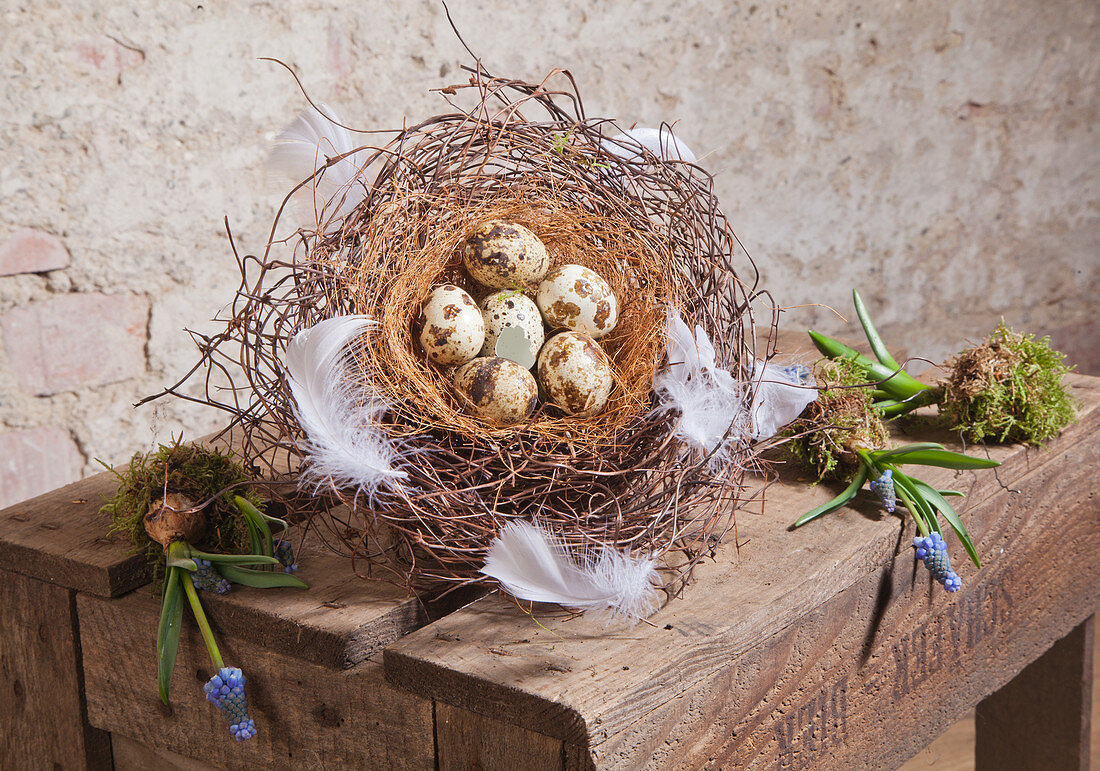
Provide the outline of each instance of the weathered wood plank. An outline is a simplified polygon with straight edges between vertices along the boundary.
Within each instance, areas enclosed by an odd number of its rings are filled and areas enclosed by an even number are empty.
[[[759,705],[761,722],[794,693],[772,692],[778,666],[819,637],[830,641],[816,675],[823,682],[841,663],[895,644],[911,613],[913,631],[943,608],[967,608],[961,617],[944,616],[938,629],[947,635],[998,607],[996,587],[1025,555],[1040,556],[1054,551],[1054,521],[1071,535],[1059,553],[1083,560],[1070,576],[1050,576],[1052,586],[1070,594],[1053,594],[1076,624],[1085,612],[1074,603],[1095,602],[1095,549],[1100,523],[1087,478],[1068,472],[1097,463],[1095,432],[1100,425],[1100,382],[1071,375],[1070,383],[1083,403],[1080,421],[1042,451],[1015,446],[990,448],[990,454],[1005,461],[995,477],[930,469],[923,478],[970,492],[964,515],[986,567],[976,572],[951,536],[952,555],[965,584],[961,597],[949,598],[915,562],[897,518],[883,516],[870,498],[791,534],[784,529],[799,513],[833,496],[823,485],[813,489],[785,478],[771,488],[763,514],[744,512],[738,517],[742,549],[721,548],[714,564],[704,565],[684,599],[671,603],[650,620],[656,625],[606,629],[597,621],[563,618],[543,608],[537,617],[544,630],[505,601],[489,597],[406,638],[385,652],[387,678],[417,693],[589,748],[595,761],[640,765],[693,713],[729,708],[725,725],[735,727],[742,716]],[[794,706],[795,711],[831,703],[833,691],[822,694],[800,678],[788,677],[808,700]],[[692,695],[720,676],[734,678],[711,691],[727,695],[714,706]],[[1042,652],[1032,636],[1013,659],[1019,668]],[[1057,494],[1075,501],[1078,522],[1058,518]],[[956,717],[989,692],[976,690],[950,711]],[[946,709],[925,720],[931,733],[948,724]],[[921,746],[891,746],[894,759]],[[798,631],[812,623],[820,628],[816,636]],[[639,724],[639,715],[653,716],[655,727]],[[1024,607],[1010,621],[1025,625]],[[816,619],[814,613],[827,606],[832,615]],[[678,740],[684,746],[699,744],[685,735]],[[773,758],[778,752],[778,738],[771,735]],[[1065,480],[1076,480],[1077,488],[1065,489]],[[854,698],[842,688],[835,698]]]
[[[661,718],[670,728],[653,732],[662,744],[649,766],[664,768],[728,767],[737,764],[749,768],[799,768],[894,767],[920,749],[986,695],[993,692],[1090,613],[1100,599],[1100,547],[1096,546],[1097,510],[1086,483],[1088,465],[1100,462],[1098,443],[1088,443],[1092,451],[1079,457],[1083,464],[1065,474],[1055,463],[1038,467],[1020,481],[1021,494],[1003,492],[974,511],[975,516],[992,520],[1009,545],[1000,559],[965,577],[962,591],[949,597],[937,587],[929,593],[926,571],[904,556],[878,576],[868,576],[693,690],[684,707],[665,706]],[[637,759],[632,746],[645,731],[609,740],[600,757]]]
[[[977,771],[991,771],[1008,768],[1075,769],[1082,771],[1089,769],[1090,733],[1095,615],[1086,620],[998,691],[979,703],[976,713],[975,759]]]
[[[407,769],[434,768],[432,703],[387,685],[378,662],[366,661],[348,670],[335,670],[271,651],[240,637],[252,635],[249,628],[219,633],[218,642],[227,665],[240,665],[248,678],[248,699],[259,735],[246,742],[232,742],[224,719],[205,699],[200,688],[213,671],[195,625],[186,617],[173,683],[171,709],[162,706],[157,695],[153,642],[158,615],[157,601],[142,591],[110,602],[83,594],[76,599],[81,628],[89,719],[95,727],[128,737],[155,752],[171,751],[212,764],[235,768],[329,767]]]
[[[115,477],[107,471],[0,511],[0,567],[60,586],[104,596],[117,596],[150,581],[150,572],[144,560],[128,553],[127,544],[106,537],[107,520],[98,514],[98,509],[117,487]]]
[[[30,768],[111,768],[111,753],[108,735],[88,725],[81,690],[80,653],[72,591],[0,569],[0,765]]]
[[[562,771],[564,761],[562,741],[513,725],[499,722],[447,704],[437,703],[435,712],[436,726],[437,762],[439,771],[511,771],[518,768],[527,771]]]
[[[121,540],[106,537],[109,520],[99,514],[99,509],[117,490],[117,479],[111,472],[103,472],[0,511],[0,568],[10,570],[61,586],[106,597],[119,596],[151,580],[151,569],[141,557],[129,553],[129,545]],[[211,436],[197,441],[223,449],[231,445],[229,439],[215,439]]]
[[[298,557],[300,567],[298,575],[310,585],[309,589],[258,589],[235,586],[226,596],[208,593],[203,596],[204,605],[214,627],[232,630],[246,630],[249,641],[272,651],[337,669],[351,667],[378,653],[385,647],[426,622],[427,616],[420,602],[406,590],[381,581],[365,580],[354,573],[349,559],[332,552],[314,541],[308,541]]]
[[[174,752],[164,750],[156,752],[132,739],[121,734],[112,734],[111,743],[114,771],[149,771],[153,768],[157,771],[208,771],[215,768],[210,763],[189,758]]]

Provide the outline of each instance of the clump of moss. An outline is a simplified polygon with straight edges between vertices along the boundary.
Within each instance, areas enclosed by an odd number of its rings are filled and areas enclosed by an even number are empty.
[[[940,405],[940,414],[949,428],[962,433],[975,442],[988,437],[1000,442],[1018,441],[1037,444],[1051,438],[1075,419],[1074,404],[1063,382],[1063,376],[1071,369],[1064,364],[1065,355],[1051,348],[1047,337],[1036,340],[1034,336],[1014,332],[1002,322],[989,338],[980,345],[962,352],[951,363],[952,374],[944,384],[944,398]]]
[[[787,426],[782,435],[790,437],[785,446],[791,455],[817,474],[821,480],[846,478],[860,464],[856,449],[874,450],[885,446],[889,437],[883,421],[873,403],[872,389],[864,387],[867,382],[864,375],[852,362],[845,359],[833,360],[823,359],[814,366],[814,374],[819,390],[819,398],[808,406],[799,418]]]
[[[111,518],[110,532],[127,536],[137,552],[144,552],[153,561],[162,561],[165,547],[150,538],[146,530],[146,516],[166,493],[196,502],[203,502],[232,486],[248,480],[243,468],[228,455],[215,450],[176,441],[147,454],[135,454],[126,468],[112,471],[119,479],[118,492],[99,510]],[[248,529],[239,511],[233,503],[233,495],[240,495],[260,508],[264,502],[251,488],[244,486],[224,492],[204,507],[205,533],[201,542],[192,545],[220,553],[243,553],[248,551],[250,544]]]

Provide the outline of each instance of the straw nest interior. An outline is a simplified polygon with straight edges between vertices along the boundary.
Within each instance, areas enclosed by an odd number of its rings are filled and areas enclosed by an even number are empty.
[[[468,84],[441,89],[456,109],[400,131],[368,152],[355,184],[356,206],[335,216],[338,200],[320,212],[315,226],[299,229],[293,259],[280,258],[274,240],[262,256],[241,258],[242,286],[225,332],[199,339],[208,378],[205,402],[226,410],[244,437],[245,453],[256,468],[292,483],[296,475],[277,475],[274,455],[294,456],[302,438],[282,371],[281,352],[294,334],[325,318],[347,313],[365,313],[381,323],[357,351],[357,373],[393,403],[383,428],[408,447],[406,489],[370,502],[334,490],[348,510],[321,513],[318,529],[335,548],[366,561],[356,569],[371,576],[388,567],[390,579],[413,585],[474,581],[496,532],[512,517],[538,520],[567,544],[585,550],[603,544],[664,558],[670,587],[682,585],[695,565],[726,532],[744,495],[743,474],[757,456],[746,438],[731,461],[719,466],[675,437],[676,413],[654,413],[653,376],[665,358],[665,321],[670,309],[703,328],[713,342],[719,362],[745,384],[753,358],[759,358],[751,325],[756,275],[716,202],[710,176],[693,164],[663,161],[647,152],[621,158],[619,131],[610,121],[586,118],[569,74],[558,72],[539,85],[491,77],[478,65]],[[433,286],[455,282],[480,300],[490,291],[475,285],[461,268],[461,246],[478,225],[493,219],[523,224],[545,243],[554,265],[579,262],[608,280],[619,302],[619,324],[601,343],[614,363],[615,386],[607,410],[588,419],[572,418],[543,403],[528,422],[503,429],[463,411],[445,370],[428,363],[417,339],[422,305]],[[209,372],[222,372],[233,383],[232,400],[212,384]],[[248,387],[240,388],[220,358],[238,360]],[[290,504],[306,511],[317,503],[287,494]],[[457,108],[455,93],[474,97],[467,106]],[[316,179],[298,186],[308,192]]]
[[[668,308],[681,306],[684,294],[658,239],[591,211],[567,206],[533,183],[526,189],[489,192],[477,197],[444,194],[433,197],[411,194],[402,207],[388,207],[385,215],[372,217],[355,252],[354,269],[347,272],[347,288],[356,310],[380,321],[380,332],[368,339],[362,361],[365,377],[395,403],[394,422],[410,435],[426,432],[454,432],[475,443],[495,444],[523,431],[542,450],[568,443],[577,452],[596,452],[626,426],[652,409],[652,379],[664,352],[663,329]],[[600,344],[612,360],[615,384],[606,410],[586,420],[569,416],[543,401],[533,416],[518,427],[501,428],[466,411],[451,382],[452,369],[429,364],[418,342],[422,307],[432,288],[448,282],[465,288],[478,302],[493,291],[470,281],[462,266],[462,249],[467,238],[482,223],[493,221],[515,222],[530,229],[546,245],[552,264],[583,264],[607,279],[619,301],[619,324]],[[418,213],[409,217],[410,203]]]

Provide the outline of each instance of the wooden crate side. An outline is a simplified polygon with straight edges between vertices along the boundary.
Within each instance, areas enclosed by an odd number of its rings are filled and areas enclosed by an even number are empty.
[[[0,741],[0,765],[11,763],[13,767],[40,767],[109,769],[111,765],[110,746],[107,734],[88,725],[82,694],[79,641],[72,591],[0,569]]]
[[[1093,666],[1095,615],[1090,618],[1052,646],[1050,650],[1026,668],[1004,687],[979,703],[975,717],[975,749],[976,771],[997,771],[1008,768],[1076,769],[1086,771],[1090,768],[1090,726],[1093,696]]]
[[[518,768],[527,771],[562,771],[564,767],[564,747],[561,741],[517,726],[490,719],[469,711],[438,702],[435,709],[438,771],[511,771]]]
[[[672,602],[651,619],[656,627],[610,628],[592,619],[568,619],[539,607],[538,624],[499,598],[489,597],[402,639],[384,653],[387,675],[395,685],[500,720],[537,730],[573,745],[600,748],[616,736],[632,736],[638,714],[655,714],[676,700],[684,700],[722,669],[806,621],[807,614],[854,586],[878,604],[884,571],[899,553],[912,581],[916,575],[928,586],[927,572],[919,573],[897,518],[885,516],[869,496],[861,496],[856,505],[791,534],[785,527],[799,514],[836,494],[823,485],[813,489],[785,478],[769,490],[769,502],[762,514],[747,510],[739,516],[740,536],[747,546],[738,553],[724,544],[713,564],[702,564],[684,600]],[[1002,559],[1001,548],[1037,549],[1019,536],[1028,512],[1015,503],[1009,516],[1001,516],[1006,495],[1046,508],[1062,504],[1048,496],[1077,493],[1030,483],[1031,494],[1007,493],[1033,472],[1044,469],[1056,478],[1066,466],[1088,467],[1100,418],[1100,379],[1077,377],[1082,419],[1041,451],[1015,446],[989,449],[1006,464],[979,484],[977,474],[931,469],[922,474],[933,484],[977,490],[966,502],[964,516],[987,566],[978,574],[967,563],[952,535],[952,555],[967,587],[981,586]],[[901,594],[891,588],[882,602],[888,610]],[[1071,553],[1092,548],[1077,538],[1067,547]],[[1098,521],[1095,515],[1087,525],[1094,540]],[[1088,496],[1091,482],[1078,480]]]
[[[149,771],[153,768],[157,771],[212,771],[218,768],[207,762],[186,757],[177,753],[164,750],[157,752],[122,734],[111,734],[112,757],[114,766],[113,771]]]
[[[1097,537],[1100,509],[1088,485],[1089,469],[1100,463],[1100,444],[1092,442],[1069,454],[1078,465],[1045,464],[987,503],[975,515],[994,517],[1004,528],[1006,552],[977,573],[965,577],[962,591],[952,597],[930,584],[926,571],[905,552],[879,576],[870,576],[810,613],[806,618],[646,718],[634,728],[592,749],[600,767],[695,768],[806,768],[897,767],[1091,614],[1100,600],[1100,545]]]
[[[97,727],[130,738],[155,752],[168,751],[226,767],[349,767],[369,769],[425,769],[434,767],[432,703],[394,688],[384,681],[380,664],[368,660],[346,671],[312,664],[224,633],[218,635],[219,645],[227,665],[240,665],[248,678],[248,699],[259,735],[239,744],[230,738],[225,720],[205,698],[200,688],[213,671],[197,629],[187,614],[173,680],[171,708],[162,706],[157,695],[154,638],[159,609],[153,596],[139,592],[111,601],[83,595],[76,600],[82,633],[89,720]]]

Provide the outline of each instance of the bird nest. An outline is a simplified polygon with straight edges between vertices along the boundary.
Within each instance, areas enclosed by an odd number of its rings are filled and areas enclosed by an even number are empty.
[[[513,518],[533,519],[582,552],[602,543],[663,559],[669,589],[676,590],[732,525],[734,512],[747,496],[742,478],[757,456],[748,438],[720,463],[676,437],[677,413],[655,411],[654,374],[666,363],[666,318],[671,310],[707,331],[718,359],[750,393],[752,362],[766,353],[757,349],[751,304],[756,298],[757,273],[718,206],[709,175],[693,163],[666,160],[623,140],[612,121],[587,118],[571,75],[559,69],[538,84],[492,77],[478,64],[467,83],[439,89],[454,109],[356,151],[357,174],[333,200],[315,194],[346,155],[333,158],[286,199],[305,196],[317,216],[289,239],[272,238],[262,256],[238,258],[243,280],[225,330],[212,337],[194,335],[204,356],[192,373],[206,371],[206,395],[192,398],[227,410],[252,470],[274,481],[295,482],[303,441],[281,357],[294,334],[334,315],[366,314],[379,325],[356,349],[354,372],[391,402],[381,428],[407,450],[402,460],[407,479],[401,490],[366,499],[338,489],[322,500],[300,492],[285,495],[289,507],[311,517],[330,545],[367,563],[366,573],[418,586],[476,580],[492,538]],[[492,219],[520,223],[544,241],[553,264],[580,263],[608,280],[620,302],[620,324],[601,342],[612,360],[615,384],[607,410],[590,418],[570,417],[545,404],[520,425],[501,429],[465,412],[446,371],[428,362],[417,341],[421,307],[432,287],[449,282],[483,295],[462,271],[461,246],[478,226]]]

